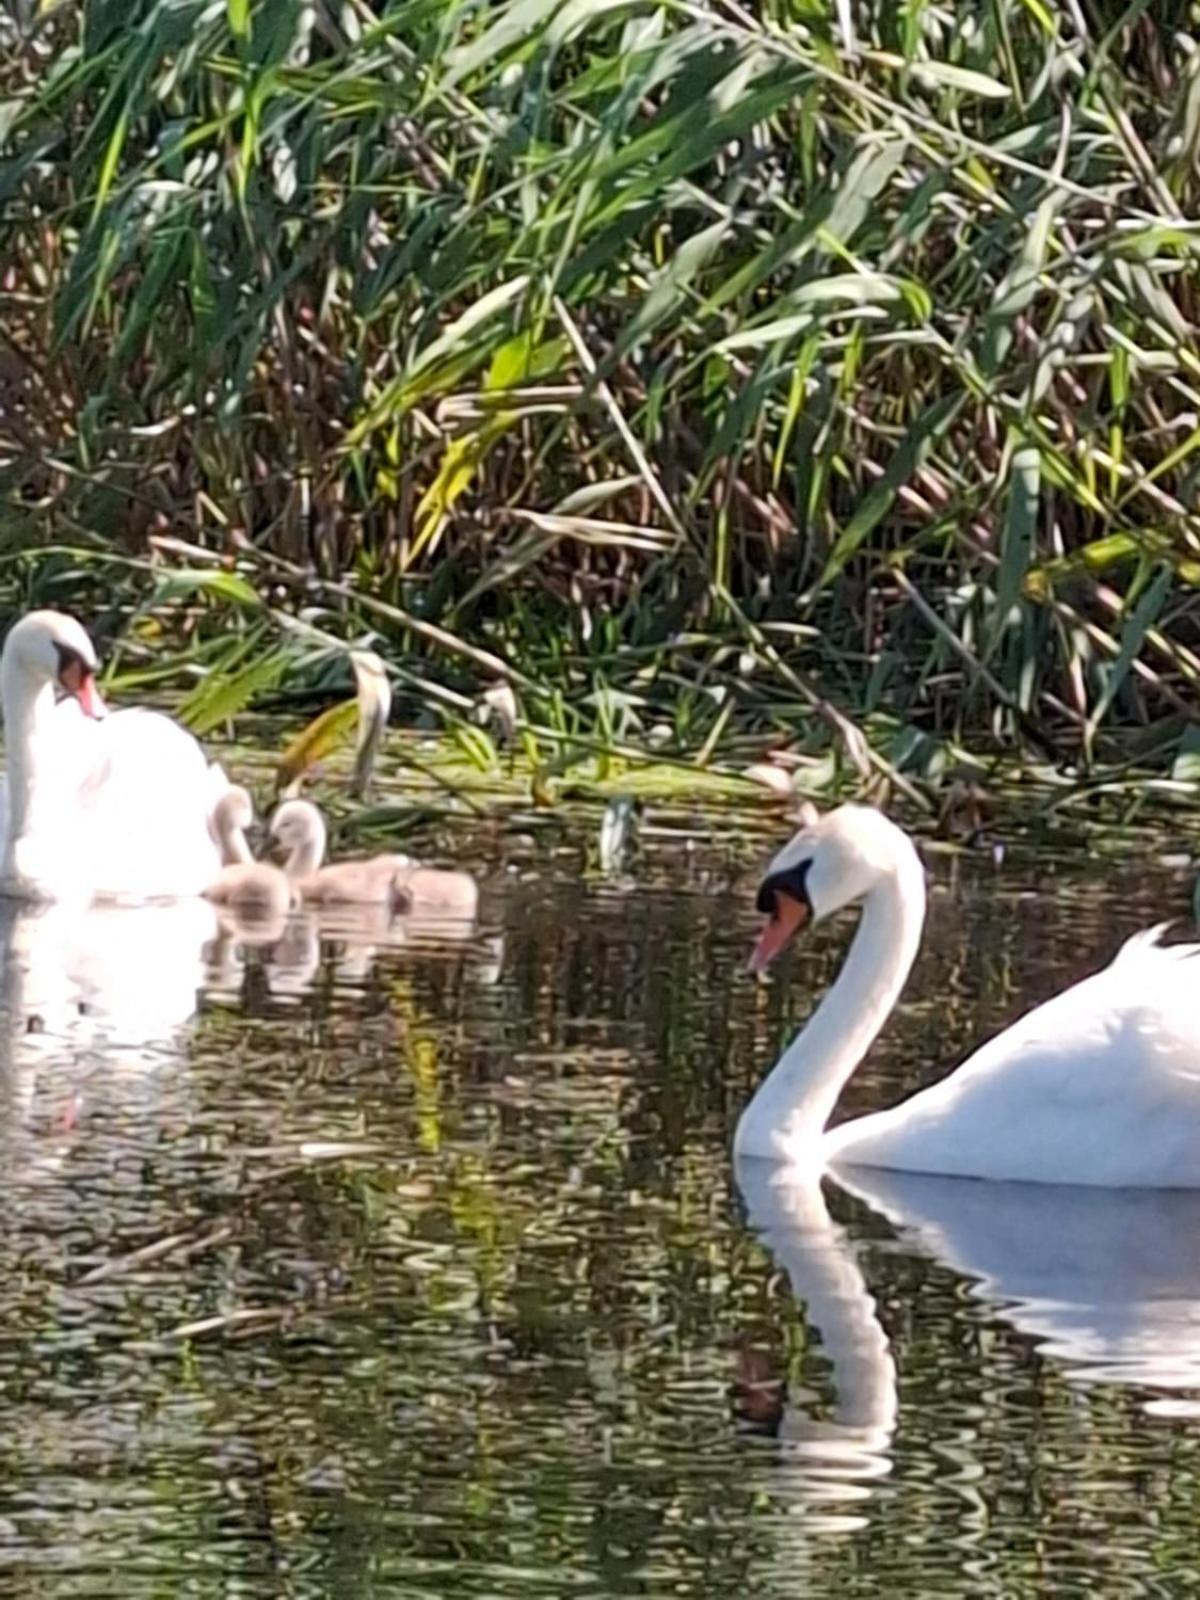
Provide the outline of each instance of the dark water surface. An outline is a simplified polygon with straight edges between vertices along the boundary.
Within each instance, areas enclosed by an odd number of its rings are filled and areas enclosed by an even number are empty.
[[[291,927],[281,944],[210,946],[207,908],[9,918],[0,1107],[0,1591],[28,1595],[682,1596],[1177,1595],[1200,1588],[1200,1200],[879,1179],[874,1192],[778,1192],[748,1173],[749,1221],[728,1154],[739,1109],[841,957],[849,924],[822,930],[766,985],[744,977],[754,887],[713,854],[666,853],[637,885],[604,885],[571,871],[485,863],[481,922],[465,937]],[[1126,932],[1188,909],[1189,875],[1152,862],[1066,871],[935,858],[930,931],[901,1009],[846,1097],[845,1111],[885,1104],[930,1078],[1030,1002],[1108,959]]]

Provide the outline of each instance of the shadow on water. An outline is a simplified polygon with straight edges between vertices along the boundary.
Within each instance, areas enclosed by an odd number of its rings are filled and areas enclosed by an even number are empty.
[[[751,894],[699,857],[684,871],[619,887],[532,872],[493,872],[477,927],[354,919],[238,928],[204,905],[68,913],[4,911],[0,1113],[0,1581],[19,1593],[710,1596],[1107,1593],[1172,1593],[1195,1579],[1200,1373],[1200,1201],[1191,1196],[1095,1194],[848,1173],[843,1186],[779,1187],[762,1170],[733,1171],[728,1149],[739,1108],[841,958],[839,931],[803,947],[769,986],[744,979]],[[846,1111],[887,1103],[933,1077],[1028,1003],[1106,959],[1124,933],[1186,904],[1186,885],[1167,870],[1057,876],[940,868],[927,942],[901,1011],[847,1095]]]

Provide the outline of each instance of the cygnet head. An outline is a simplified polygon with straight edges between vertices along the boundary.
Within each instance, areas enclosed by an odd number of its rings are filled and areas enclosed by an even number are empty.
[[[907,868],[922,872],[914,847],[904,832],[873,807],[846,803],[821,817],[809,803],[801,811],[803,826],[770,863],[757,895],[756,908],[769,919],[750,959],[751,970],[760,971],[773,961],[802,929],[865,897],[882,879]]]
[[[326,828],[320,812],[311,802],[294,799],[286,801],[277,808],[271,820],[269,832],[272,843],[284,857],[285,869],[290,876],[302,876],[317,871],[324,857],[326,845]]]
[[[76,699],[85,713],[94,718],[103,717],[106,709],[95,685],[98,662],[93,644],[80,623],[71,616],[48,609],[29,612],[10,629],[5,641],[1,662],[6,680],[16,675],[39,687],[48,683]]]

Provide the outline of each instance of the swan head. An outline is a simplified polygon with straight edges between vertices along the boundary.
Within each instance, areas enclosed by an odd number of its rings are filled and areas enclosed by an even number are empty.
[[[87,633],[75,618],[52,610],[44,609],[28,613],[11,628],[5,640],[2,659],[4,668],[38,685],[50,683],[65,694],[74,697],[86,715],[95,718],[104,717],[106,709],[95,684],[98,661],[94,647]]]
[[[326,845],[326,828],[320,812],[312,802],[299,799],[283,801],[271,818],[269,833],[272,846],[291,863],[301,864],[291,870],[314,871],[323,859]]]
[[[762,971],[803,928],[865,898],[882,877],[895,873],[898,863],[916,859],[916,852],[905,834],[874,807],[847,803],[822,816],[808,803],[801,810],[803,826],[771,862],[758,891],[756,908],[769,918],[749,962],[752,971]]]

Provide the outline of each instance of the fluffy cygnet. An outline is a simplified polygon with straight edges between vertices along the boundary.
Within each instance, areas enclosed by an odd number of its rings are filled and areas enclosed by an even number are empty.
[[[270,825],[271,840],[285,852],[284,871],[307,904],[387,904],[396,912],[426,911],[446,917],[467,918],[475,915],[478,895],[474,880],[465,873],[422,867],[405,855],[390,853],[323,866],[327,835],[322,815],[310,801],[287,800],[276,810]]]
[[[270,863],[254,861],[244,831],[251,826],[254,818],[253,805],[249,793],[240,786],[230,786],[217,802],[212,814],[212,828],[224,865],[218,879],[205,890],[206,897],[218,904],[230,906],[247,919],[271,919],[288,913],[298,902],[298,892],[286,873]]]

